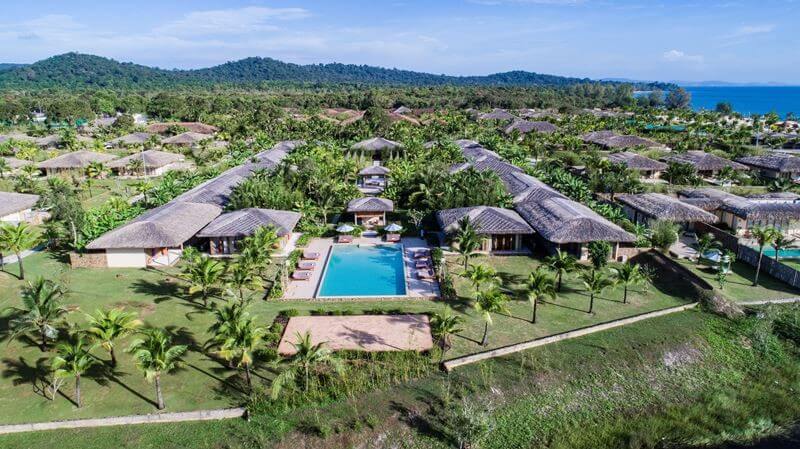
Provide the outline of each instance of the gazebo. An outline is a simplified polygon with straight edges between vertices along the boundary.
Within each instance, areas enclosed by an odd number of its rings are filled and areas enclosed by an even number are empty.
[[[369,154],[373,160],[381,160],[394,158],[398,156],[402,148],[400,143],[386,139],[382,137],[375,137],[354,144],[348,151],[349,157],[356,157],[363,160]]]
[[[394,205],[392,201],[388,199],[375,197],[356,198],[348,203],[347,212],[354,214],[354,221],[357,225],[361,225],[368,227],[383,226],[386,222],[386,212],[394,212]]]
[[[358,172],[357,182],[360,192],[368,194],[375,194],[383,192],[388,184],[388,179],[390,171],[387,167],[379,165],[373,165],[363,169]]]

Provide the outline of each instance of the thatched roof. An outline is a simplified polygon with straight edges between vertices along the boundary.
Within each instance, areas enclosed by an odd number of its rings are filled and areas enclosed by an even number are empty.
[[[127,224],[106,233],[87,245],[87,249],[93,250],[100,249],[125,249],[178,247],[190,239],[222,212],[220,207],[210,204],[206,204],[179,202],[171,202],[146,212]]]
[[[362,198],[358,198],[350,201],[347,207],[347,212],[353,213],[354,212],[391,212],[395,209],[393,203],[390,199],[375,197],[366,197]]]
[[[717,216],[700,208],[681,201],[676,198],[657,193],[646,193],[642,194],[627,194],[617,195],[617,200],[622,203],[627,205],[645,215],[658,220],[667,220],[675,222],[695,222],[714,223],[718,220]]]
[[[390,169],[384,166],[378,165],[371,165],[359,171],[358,175],[364,176],[379,175],[386,175],[390,174]]]
[[[508,191],[513,197],[513,203],[536,202],[555,197],[562,198],[567,198],[563,194],[536,178],[523,173],[516,173],[503,180]],[[517,181],[513,184],[511,180]]]
[[[112,125],[117,121],[117,117],[103,117],[95,119],[91,122],[92,126],[97,127],[107,127]]]
[[[269,149],[256,154],[253,159],[260,162],[270,162],[276,165],[280,163],[290,152],[299,147],[306,145],[305,140],[290,140],[279,142]]]
[[[453,142],[460,147],[464,155],[468,159],[473,160],[485,156],[492,156],[499,159],[502,158],[495,152],[487,149],[474,140],[465,139],[461,139]]]
[[[648,148],[663,147],[664,145],[649,139],[630,135],[619,135],[612,131],[594,131],[586,134],[582,136],[583,142],[596,144],[608,148],[629,148],[642,146]]]
[[[147,142],[154,134],[149,133],[145,132],[136,132],[130,134],[124,135],[118,138],[111,140],[106,143],[109,145],[115,146],[126,145],[141,145]]]
[[[608,155],[608,160],[613,163],[626,165],[629,168],[635,170],[662,171],[668,169],[668,164],[648,158],[633,152],[619,152]]]
[[[42,169],[73,169],[84,168],[93,162],[105,163],[118,158],[115,155],[88,151],[76,151],[61,155],[51,159],[41,162],[37,166]]]
[[[743,157],[736,159],[737,162],[744,164],[748,166],[763,169],[773,170],[782,173],[800,173],[800,158],[794,156],[778,154]]]
[[[186,129],[190,132],[211,135],[218,131],[217,127],[198,122],[164,122],[160,123],[154,123],[146,127],[148,133],[163,134],[172,126],[179,126]]]
[[[439,225],[442,230],[449,233],[459,229],[459,223],[464,217],[468,217],[471,223],[479,234],[533,234],[533,229],[515,211],[501,208],[485,206],[477,206],[442,210],[436,213],[436,218]]]
[[[15,193],[13,192],[0,192],[0,217],[4,216],[29,209],[31,209],[39,200],[39,195]]]
[[[748,166],[702,151],[693,150],[695,151],[688,151],[683,154],[675,154],[664,159],[670,162],[675,162],[694,166],[697,171],[719,171],[726,167],[730,167],[736,170],[748,170]]]
[[[61,136],[57,134],[54,134],[42,137],[35,140],[35,144],[40,147],[48,147],[57,146],[61,141]]]
[[[504,109],[497,108],[487,113],[482,113],[478,115],[478,119],[483,120],[499,120],[503,121],[510,120],[514,120],[518,118]]]
[[[24,166],[32,164],[32,162],[30,161],[19,159],[12,157],[1,157],[11,169],[15,170]]]
[[[723,191],[709,188],[686,190],[679,192],[681,196],[691,199],[706,199],[715,201],[719,204],[717,208],[731,213],[742,218],[750,220],[752,219],[757,220],[767,219],[778,220],[796,220],[800,219],[800,203],[776,202],[765,202],[755,201]]]
[[[200,133],[188,131],[162,140],[162,144],[181,145],[193,145],[201,142],[208,139],[212,139],[213,137],[207,134]]]
[[[636,242],[636,237],[602,217],[587,207],[570,199],[558,197],[554,197],[537,202],[533,201],[516,204],[515,209],[542,237],[551,242],[559,244],[570,243],[584,243],[594,241],[623,242]]]
[[[17,141],[34,142],[38,139],[37,138],[29,136],[23,133],[13,132],[5,135],[0,135],[0,143],[4,143],[11,140]]]
[[[376,137],[356,143],[350,148],[356,150],[369,151],[375,151],[392,150],[401,147],[401,144],[381,137]]]
[[[409,108],[405,106],[401,106],[392,111],[393,113],[402,115],[403,114],[409,114],[413,112],[412,109]]]
[[[230,237],[239,238],[252,235],[260,227],[274,227],[278,236],[284,236],[292,232],[301,217],[300,213],[295,212],[269,209],[247,208],[223,214],[217,217],[197,234],[198,237]]]
[[[515,120],[512,124],[505,128],[504,132],[507,134],[512,134],[515,130],[522,134],[526,134],[530,132],[546,133],[548,134],[557,131],[558,127],[549,122],[541,121]]]
[[[108,168],[122,168],[126,167],[135,160],[142,161],[144,166],[148,168],[159,168],[174,163],[184,161],[185,157],[180,154],[173,153],[155,150],[147,150],[142,152],[130,155],[120,159],[118,159],[107,164]]]
[[[800,200],[800,195],[796,193],[792,192],[766,192],[768,193],[756,194],[748,195],[747,198],[756,201],[762,201],[766,200],[773,201],[781,201],[792,202]]]

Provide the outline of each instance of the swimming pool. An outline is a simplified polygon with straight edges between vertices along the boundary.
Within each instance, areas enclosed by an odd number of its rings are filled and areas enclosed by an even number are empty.
[[[779,256],[782,258],[796,259],[800,259],[800,248],[791,248],[785,249],[780,250]],[[765,248],[763,253],[765,257],[766,256],[773,258],[775,257],[776,252],[774,248]],[[757,246],[755,249],[758,250]]]
[[[375,297],[406,296],[406,286],[403,256],[403,247],[399,245],[346,245],[333,245],[317,297]]]

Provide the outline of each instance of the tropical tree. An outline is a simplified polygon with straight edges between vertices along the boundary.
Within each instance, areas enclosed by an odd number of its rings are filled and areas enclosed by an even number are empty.
[[[589,294],[590,298],[588,313],[592,314],[595,297],[603,293],[605,290],[613,285],[613,281],[599,270],[588,270],[580,273],[580,278],[583,282],[584,288]]]
[[[772,244],[777,236],[777,229],[770,227],[765,228],[761,227],[752,227],[750,230],[752,236],[756,241],[759,248],[759,255],[754,278],[752,286],[758,285],[758,282],[763,255],[764,247]]]
[[[37,332],[41,340],[40,347],[43,352],[47,349],[48,340],[55,340],[58,336],[58,330],[57,326],[59,319],[69,312],[63,305],[62,300],[65,292],[58,284],[40,277],[27,285],[21,291],[23,307],[12,309],[16,317],[11,320],[10,327],[13,332],[12,336],[17,337],[28,332]]]
[[[442,313],[433,313],[430,319],[431,333],[438,343],[442,351],[440,360],[443,360],[445,353],[451,345],[451,336],[463,331],[461,327],[463,320],[460,316],[454,315],[449,307],[445,307]]]
[[[480,291],[482,286],[487,284],[491,286],[501,284],[501,279],[495,269],[491,267],[483,265],[470,265],[465,272],[465,277],[471,281],[476,291]]]
[[[464,272],[469,268],[469,260],[474,257],[481,246],[481,239],[468,217],[465,216],[458,224],[459,227],[453,238],[454,243],[457,245],[457,251],[462,257],[464,265]]]
[[[575,257],[558,249],[555,254],[546,258],[545,261],[549,269],[555,272],[557,277],[557,292],[561,292],[563,276],[575,270],[577,266],[577,261]]]
[[[625,263],[618,266],[611,267],[612,272],[616,283],[623,286],[623,304],[627,304],[628,289],[633,286],[643,284],[647,278],[638,264]]]
[[[594,269],[602,269],[607,265],[611,252],[611,245],[605,241],[593,241],[588,244],[588,255]]]
[[[673,222],[665,220],[658,220],[652,225],[651,232],[651,240],[653,247],[657,248],[663,251],[667,251],[678,239],[678,227]]]
[[[486,291],[478,292],[474,305],[475,309],[481,314],[484,322],[484,332],[481,345],[485,347],[488,343],[489,331],[489,326],[493,324],[492,313],[509,313],[507,306],[508,298],[497,287]]]
[[[107,311],[96,310],[94,315],[87,315],[88,323],[86,333],[94,338],[110,355],[110,365],[112,368],[117,366],[117,361],[115,351],[115,342],[120,339],[131,334],[140,328],[143,324],[135,312],[128,312],[121,308],[115,308]]]
[[[527,281],[527,295],[532,307],[532,314],[531,323],[534,324],[536,322],[538,301],[548,298],[555,300],[557,296],[555,279],[548,275],[544,267],[539,266],[535,271],[531,272]]]
[[[698,253],[697,264],[699,264],[703,256],[708,252],[714,249],[721,249],[721,243],[711,233],[701,234],[697,240],[697,249]]]
[[[263,338],[267,333],[267,328],[256,325],[256,317],[252,317],[243,308],[236,312],[227,311],[217,314],[217,323],[213,326],[217,330],[209,342],[208,347],[212,349],[231,364],[244,369],[248,389],[252,390],[251,368],[254,360],[254,353],[263,342]]]
[[[203,255],[197,259],[194,263],[186,267],[184,277],[189,283],[188,293],[191,295],[199,293],[203,301],[204,308],[208,306],[208,298],[213,294],[217,287],[217,285],[224,275],[226,271],[226,267],[222,262],[215,260],[208,256]]]
[[[93,181],[100,178],[104,176],[106,169],[103,163],[95,161],[88,164],[85,169],[84,173],[86,180],[87,187],[90,197],[92,196],[92,187]]]
[[[790,238],[788,237],[778,230],[776,230],[776,233],[772,243],[772,245],[775,250],[775,260],[779,262],[780,256],[780,252],[785,249],[792,248],[797,240],[796,238]]]
[[[143,337],[134,341],[128,350],[133,355],[137,367],[144,375],[148,382],[154,382],[157,399],[157,408],[162,411],[165,407],[161,385],[162,376],[173,372],[179,368],[182,358],[187,350],[187,345],[172,345],[172,338],[162,329],[150,328],[143,331]]]
[[[21,255],[22,252],[31,248],[39,242],[40,238],[40,234],[27,224],[23,222],[20,222],[15,225],[9,224],[5,224],[0,227],[0,248],[13,252],[16,255],[19,266],[19,279],[24,281],[25,277],[23,259]]]
[[[244,293],[245,289],[253,290],[258,289],[263,287],[262,278],[256,274],[246,260],[241,260],[229,265],[227,283],[229,287],[235,290],[240,301],[244,301],[245,297]]]
[[[287,388],[297,389],[299,381],[302,379],[303,391],[308,393],[311,383],[311,375],[320,375],[320,369],[324,367],[329,368],[337,374],[343,373],[345,368],[342,360],[335,356],[329,348],[323,343],[312,344],[310,332],[303,334],[296,334],[296,342],[292,344],[295,350],[294,354],[284,361],[285,369],[273,380],[271,394],[273,399],[277,398],[283,390]]]
[[[133,186],[137,194],[142,195],[144,204],[148,204],[148,193],[154,188],[154,184],[150,181],[145,179],[140,181],[136,182]]]
[[[82,407],[81,384],[81,376],[99,361],[91,354],[92,347],[86,347],[85,336],[79,333],[71,338],[71,341],[57,345],[57,353],[52,362],[53,376],[57,379],[75,378],[75,395],[76,403],[78,408]]]

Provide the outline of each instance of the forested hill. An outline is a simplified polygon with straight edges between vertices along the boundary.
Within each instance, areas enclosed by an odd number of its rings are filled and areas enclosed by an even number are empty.
[[[466,86],[565,86],[593,82],[589,79],[574,78],[520,71],[514,71],[483,76],[450,76],[369,66],[333,63],[329,64],[297,65],[268,58],[248,58],[204,69],[188,70],[166,70],[130,63],[123,63],[103,57],[74,53],[69,53],[48,58],[30,65],[13,67],[0,71],[0,89],[85,88],[140,89],[223,84],[254,85],[263,82],[311,83],[328,84],[340,83],[378,85],[419,86],[451,85]],[[642,88],[670,88],[668,84],[656,83],[638,86]]]

